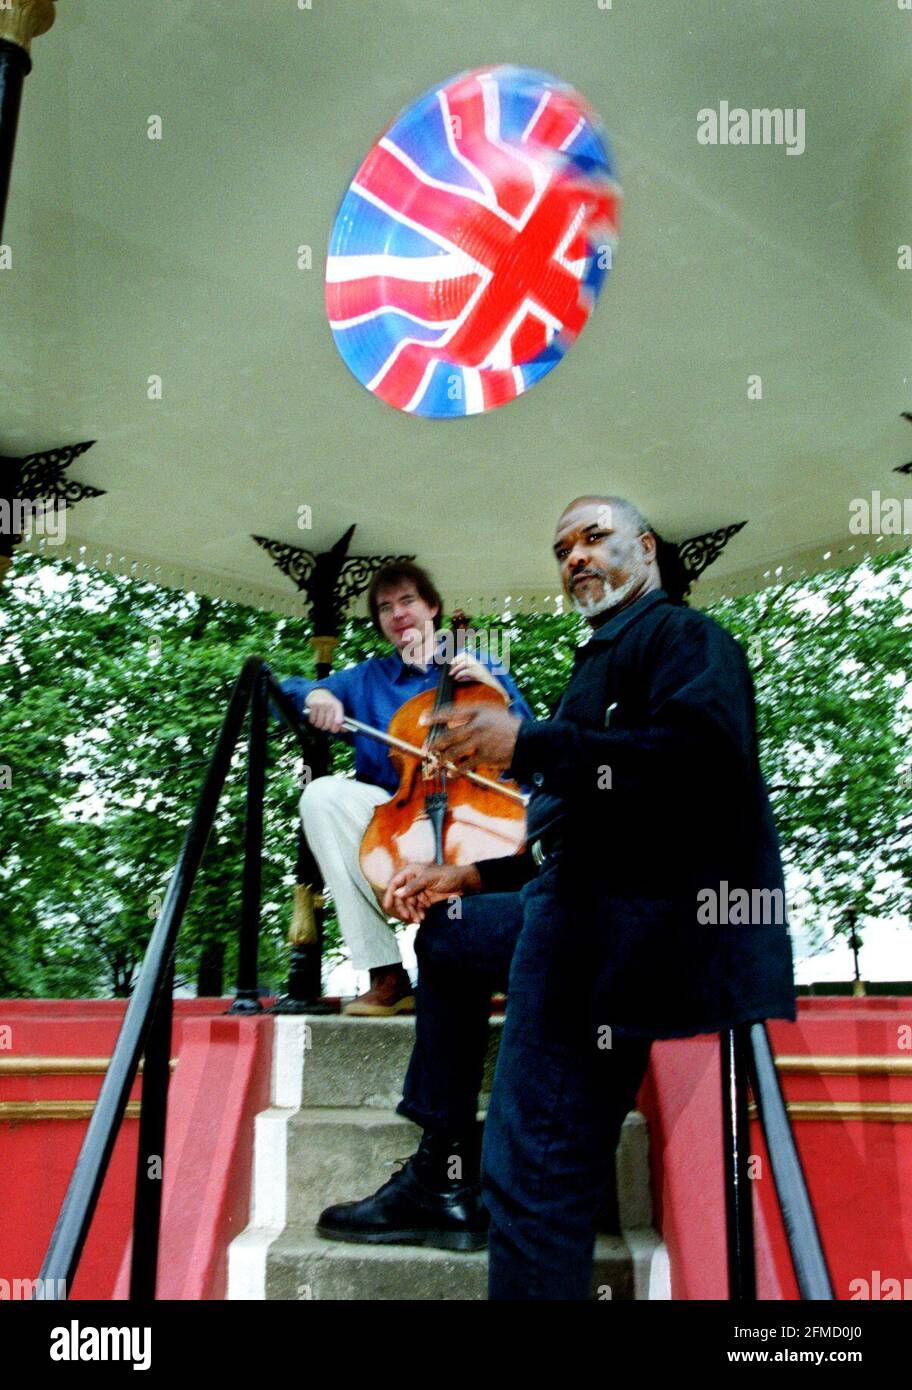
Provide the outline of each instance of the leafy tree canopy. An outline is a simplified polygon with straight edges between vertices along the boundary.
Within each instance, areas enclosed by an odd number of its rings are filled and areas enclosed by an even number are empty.
[[[21,550],[0,594],[0,996],[68,997],[128,994],[157,914],[234,683],[246,656],[263,655],[278,677],[315,674],[308,629],[298,620],[43,559]],[[845,929],[851,914],[872,918],[912,909],[909,635],[912,624],[912,560],[907,552],[719,604],[712,613],[744,643],[756,678],[762,758],[801,914],[819,939]],[[243,836],[245,749],[241,743],[180,935],[177,978],[193,983],[203,961],[224,962],[231,981],[239,921]],[[294,870],[302,758],[292,738],[274,727],[271,733],[265,828],[261,979],[278,990],[287,970],[286,935]],[[510,636],[510,669],[538,715],[546,717],[560,697],[586,626],[575,616],[471,617],[474,627]],[[342,667],[385,649],[366,619],[346,622],[333,662]],[[350,769],[351,749],[336,740],[332,753],[334,770]],[[339,954],[338,932],[331,922],[329,959]]]

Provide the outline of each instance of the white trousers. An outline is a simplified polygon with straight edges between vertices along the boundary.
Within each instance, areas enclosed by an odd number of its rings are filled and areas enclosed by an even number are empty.
[[[299,813],[306,838],[334,901],[342,936],[351,953],[351,964],[354,969],[363,971],[401,962],[401,954],[395,935],[360,867],[359,854],[362,839],[375,807],[390,800],[390,793],[376,786],[342,776],[329,775],[314,778],[305,789],[299,801]]]

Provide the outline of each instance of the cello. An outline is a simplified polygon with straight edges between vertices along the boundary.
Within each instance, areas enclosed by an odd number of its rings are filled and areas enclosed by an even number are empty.
[[[521,853],[525,845],[526,798],[516,783],[500,776],[500,770],[483,766],[465,772],[435,755],[433,748],[443,726],[433,724],[427,733],[420,723],[421,715],[451,705],[487,703],[504,707],[510,702],[505,692],[478,681],[456,681],[450,672],[451,660],[445,660],[437,687],[411,697],[396,712],[386,734],[350,717],[343,718],[343,728],[368,735],[388,744],[400,785],[389,801],[377,807],[361,841],[360,866],[380,901],[393,875],[407,863],[463,864]],[[458,610],[450,620],[458,652],[462,652],[468,619]]]

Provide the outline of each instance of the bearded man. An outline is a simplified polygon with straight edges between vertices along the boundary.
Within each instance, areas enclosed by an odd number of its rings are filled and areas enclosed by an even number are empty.
[[[327,1238],[373,1243],[406,1242],[469,1250],[489,1246],[489,1296],[494,1299],[576,1300],[589,1298],[596,1225],[623,1120],[636,1101],[654,1038],[688,1037],[770,1018],[796,1018],[791,951],[784,910],[771,922],[755,906],[785,899],[777,835],[758,759],[753,686],[742,648],[725,629],[663,588],[656,533],[630,501],[588,495],[572,501],[558,519],[552,547],[566,594],[593,630],[575,654],[574,672],[552,719],[541,722],[480,706],[451,706],[431,718],[445,726],[437,752],[467,769],[482,761],[535,788],[528,807],[528,852],[464,867],[408,865],[391,881],[384,904],[406,921],[420,921],[416,1041],[398,1110],[425,1130],[418,1153],[372,1197],[324,1210],[316,1229]],[[484,1135],[478,1186],[476,1109],[487,1042],[490,994],[506,984],[508,1004]],[[746,890],[748,920],[707,919],[705,902],[734,888]]]

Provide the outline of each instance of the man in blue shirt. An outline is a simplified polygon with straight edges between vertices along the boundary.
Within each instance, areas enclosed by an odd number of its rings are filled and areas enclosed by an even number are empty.
[[[304,832],[335,903],[341,931],[356,970],[370,972],[370,988],[346,1007],[345,1013],[363,1016],[386,1016],[415,1010],[412,985],[403,965],[395,935],[360,867],[360,843],[376,807],[388,801],[399,785],[386,745],[366,735],[354,735],[355,777],[327,776],[311,780],[298,804]],[[442,670],[436,655],[443,600],[424,569],[408,562],[383,566],[373,577],[368,593],[369,610],[376,630],[392,644],[392,652],[332,673],[320,681],[291,677],[280,684],[315,728],[351,739],[341,726],[346,715],[386,732],[395,713],[410,697],[436,687]],[[453,658],[452,673],[459,681],[480,681],[504,690],[510,700],[510,710],[525,720],[534,717],[503,665],[465,653]]]

